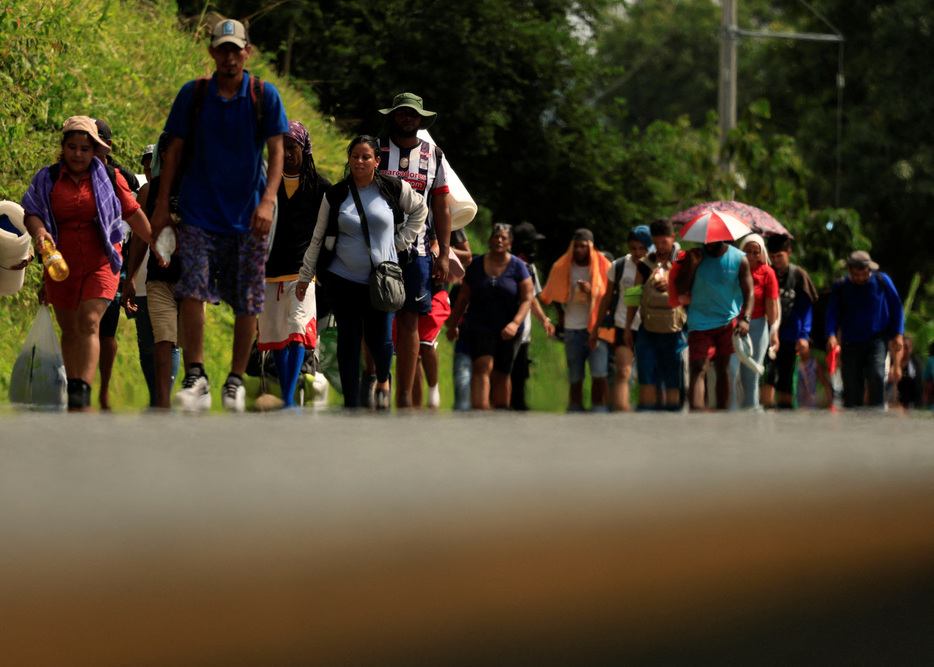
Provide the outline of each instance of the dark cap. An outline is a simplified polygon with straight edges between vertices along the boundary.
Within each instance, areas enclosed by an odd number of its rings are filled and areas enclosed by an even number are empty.
[[[98,129],[98,134],[102,140],[106,141],[110,141],[112,138],[112,133],[110,128],[104,120],[97,118],[94,119],[96,125]]]
[[[854,251],[849,256],[847,262],[849,268],[858,269],[864,269],[868,268],[873,271],[877,271],[879,267],[878,263],[873,262],[869,253],[865,251]]]
[[[515,226],[513,229],[514,242],[516,246],[522,246],[531,245],[546,238],[544,235],[538,233],[534,226],[528,222],[524,222]]]
[[[578,228],[574,233],[572,239],[575,240],[584,240],[594,244],[594,237],[592,233],[589,229],[583,228]]]

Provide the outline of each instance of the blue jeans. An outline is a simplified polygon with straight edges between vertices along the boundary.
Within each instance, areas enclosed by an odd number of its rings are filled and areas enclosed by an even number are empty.
[[[864,395],[868,387],[868,406],[884,406],[884,390],[886,343],[883,337],[879,336],[863,342],[841,343],[841,372],[843,381],[844,407],[859,407],[864,405]]]
[[[760,389],[760,376],[739,361],[739,357],[735,353],[731,356],[730,367],[730,375],[734,390],[737,385],[741,386],[743,397],[741,407],[745,409],[754,408],[759,405]],[[748,335],[752,344],[752,359],[762,364],[768,349],[769,337],[769,327],[765,316],[751,320]],[[730,409],[737,409],[737,391],[731,391]]]
[[[453,369],[454,391],[455,396],[454,409],[460,411],[468,411],[472,408],[471,399],[472,361],[469,354],[461,351],[455,350],[453,361]]]
[[[609,343],[599,338],[596,350],[591,350],[589,346],[589,332],[585,329],[574,329],[565,331],[565,347],[569,384],[575,384],[583,382],[585,377],[585,363],[589,363],[591,378],[606,378],[608,371]]]
[[[375,362],[377,382],[385,382],[389,377],[393,354],[392,333],[393,314],[380,311],[372,306],[368,284],[357,283],[327,272],[325,284],[325,291],[337,324],[337,356],[345,407],[359,407],[360,359],[364,337]]]

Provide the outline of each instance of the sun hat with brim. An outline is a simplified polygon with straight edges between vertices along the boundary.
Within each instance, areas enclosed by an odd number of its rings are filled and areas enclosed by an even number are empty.
[[[103,157],[110,153],[111,149],[100,137],[96,123],[92,118],[85,116],[72,116],[63,123],[63,133],[66,134],[73,131],[82,131],[87,133],[96,147],[95,151],[97,155]]]
[[[423,102],[422,98],[412,93],[405,92],[396,96],[391,107],[379,110],[380,114],[387,116],[391,114],[396,110],[403,107],[407,107],[416,111],[423,120],[421,125],[421,129],[427,129],[433,124],[437,117],[437,113],[425,110],[423,106]]]
[[[876,262],[872,261],[870,254],[865,251],[853,251],[848,258],[847,263],[850,268],[857,269],[864,269],[868,268],[872,271],[878,271],[879,266]]]
[[[141,157],[141,164],[145,163],[145,159],[148,157],[152,157],[154,153],[156,148],[155,144],[150,144],[145,147]]]

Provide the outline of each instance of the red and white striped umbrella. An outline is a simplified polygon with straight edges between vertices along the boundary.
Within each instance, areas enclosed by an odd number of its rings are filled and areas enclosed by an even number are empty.
[[[733,214],[716,210],[709,210],[694,218],[684,225],[679,233],[683,240],[704,243],[712,243],[720,241],[733,241],[751,233],[750,224]]]

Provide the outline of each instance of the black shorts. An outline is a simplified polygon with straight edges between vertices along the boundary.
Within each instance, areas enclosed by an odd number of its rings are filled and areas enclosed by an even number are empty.
[[[99,336],[107,338],[115,337],[119,321],[121,307],[120,305],[122,294],[121,290],[122,286],[122,278],[120,285],[113,300],[109,304],[103,315],[99,324]]]
[[[781,340],[774,360],[766,357],[766,370],[763,384],[773,386],[777,391],[788,394],[794,394],[795,376],[797,365],[796,341],[787,341]]]
[[[472,361],[484,356],[493,356],[493,369],[507,375],[511,374],[513,365],[520,345],[522,336],[518,334],[509,340],[503,340],[500,333],[486,330],[474,329],[467,329],[467,345]]]
[[[613,348],[614,349],[625,346],[624,337],[625,329],[620,327],[615,327],[615,336]],[[636,329],[632,329],[633,346],[635,346],[638,330]]]

